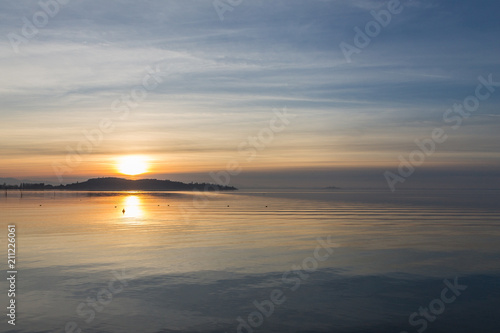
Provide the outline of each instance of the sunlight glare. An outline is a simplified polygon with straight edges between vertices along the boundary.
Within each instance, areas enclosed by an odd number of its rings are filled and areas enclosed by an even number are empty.
[[[148,166],[147,159],[141,156],[127,156],[121,158],[118,165],[118,169],[120,173],[127,175],[138,175],[147,172]]]
[[[139,197],[134,195],[133,195],[125,197],[123,204],[125,211],[123,214],[124,217],[131,217],[138,218],[142,217],[143,213],[141,206],[141,201]]]

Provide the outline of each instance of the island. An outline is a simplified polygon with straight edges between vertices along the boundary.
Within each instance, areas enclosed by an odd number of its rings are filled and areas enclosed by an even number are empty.
[[[322,188],[324,190],[336,190],[341,189],[341,188],[334,186],[331,186]]]
[[[168,180],[146,179],[133,180],[111,177],[97,178],[90,179],[84,182],[79,182],[63,185],[51,185],[43,183],[22,183],[19,185],[3,185],[3,189],[8,190],[16,189],[23,190],[58,190],[81,191],[190,191],[194,190],[203,191],[227,191],[238,190],[234,187],[208,183],[186,183]]]

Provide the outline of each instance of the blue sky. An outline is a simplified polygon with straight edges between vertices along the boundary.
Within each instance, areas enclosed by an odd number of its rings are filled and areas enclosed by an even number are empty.
[[[355,26],[363,29],[373,18],[369,12],[385,10],[389,1],[254,1],[244,0],[220,19],[211,1],[89,1],[68,0],[36,35],[20,45],[17,53],[8,38],[14,33],[22,37],[23,16],[30,21],[41,8],[37,1],[0,2],[0,68],[3,74],[0,79],[0,135],[1,177],[55,180],[53,163],[66,164],[67,146],[74,147],[82,140],[82,131],[94,129],[101,119],[117,116],[110,109],[113,102],[142,83],[148,68],[160,68],[162,82],[132,109],[127,120],[116,121],[113,131],[104,135],[102,142],[63,175],[65,181],[113,173],[112,162],[121,155],[139,154],[149,157],[153,176],[184,180],[210,180],[208,173],[224,169],[227,161],[237,160],[244,171],[231,179],[237,186],[295,184],[299,186],[384,184],[383,171],[397,169],[400,155],[407,156],[415,147],[414,139],[429,137],[433,128],[448,128],[449,137],[418,169],[419,177],[435,175],[437,169],[445,175],[450,168],[480,177],[486,174],[498,184],[498,177],[490,175],[499,165],[500,88],[481,104],[479,109],[455,131],[442,121],[445,111],[474,92],[480,76],[492,75],[494,81],[500,82],[499,3],[492,1],[401,1],[403,12],[393,15],[390,23],[348,64],[339,46],[342,42],[353,44]],[[238,151],[238,145],[268,126],[274,110],[285,108],[296,118],[248,163]]]

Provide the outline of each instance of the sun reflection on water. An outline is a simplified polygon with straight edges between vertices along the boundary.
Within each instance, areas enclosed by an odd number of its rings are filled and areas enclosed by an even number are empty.
[[[134,195],[129,195],[131,196],[126,196],[123,201],[123,217],[132,218],[142,218],[144,213],[142,209],[142,204],[141,200],[138,196]]]

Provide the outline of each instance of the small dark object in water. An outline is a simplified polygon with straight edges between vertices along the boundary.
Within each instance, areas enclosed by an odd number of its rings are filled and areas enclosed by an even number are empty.
[[[125,209],[123,209],[122,211],[123,215],[125,213]]]

